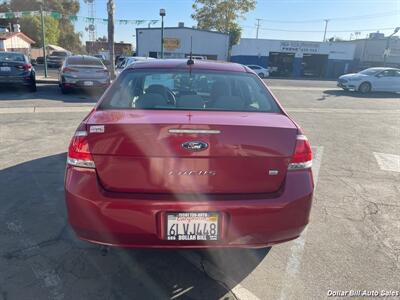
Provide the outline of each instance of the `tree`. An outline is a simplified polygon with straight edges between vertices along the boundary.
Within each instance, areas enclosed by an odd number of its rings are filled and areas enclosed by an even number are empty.
[[[231,46],[239,43],[242,31],[242,28],[236,23],[232,23],[229,30],[229,38],[230,38],[229,42]]]
[[[59,35],[58,40],[54,43],[63,47],[73,52],[83,52],[83,46],[81,42],[81,34],[75,32],[74,26],[67,16],[70,15],[76,15],[79,11],[80,7],[79,0],[45,0],[43,9],[47,11],[52,11],[60,13],[61,19],[57,20],[55,19],[58,25],[59,31]],[[0,12],[4,12],[11,11],[15,12],[20,11],[38,11],[43,1],[23,0],[10,0],[8,3],[4,2],[0,5]],[[30,34],[35,41],[39,40],[34,36],[41,36],[36,31],[30,30]],[[17,20],[6,20],[8,24],[9,22],[16,23]],[[51,19],[46,18],[45,21],[46,23]],[[29,30],[26,26],[23,30]],[[48,42],[51,40],[47,37]],[[53,25],[52,21],[49,21]],[[47,30],[47,25],[46,26],[46,32]]]
[[[19,24],[21,25],[21,31],[23,32],[35,41],[37,46],[42,46],[41,23],[40,17],[24,17],[19,20]],[[51,17],[45,17],[45,26],[46,40],[46,44],[58,44],[59,39],[60,35],[59,22]]]
[[[244,14],[255,8],[256,0],[195,0],[193,6],[194,12],[191,17],[198,22],[198,28],[209,30],[215,29],[215,30],[231,34],[230,40],[231,46],[238,43],[241,33],[241,29],[237,22],[239,18],[244,18]]]
[[[107,42],[108,40],[106,36],[102,36],[104,37],[98,37],[97,40],[99,42]]]

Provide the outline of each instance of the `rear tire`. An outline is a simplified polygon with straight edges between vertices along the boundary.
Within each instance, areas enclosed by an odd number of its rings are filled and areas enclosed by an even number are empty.
[[[70,91],[71,90],[67,88],[63,85],[65,84],[61,84],[60,89],[61,89],[61,93],[64,94],[68,94]]]
[[[371,84],[368,82],[364,82],[359,86],[358,91],[363,94],[367,94],[367,93],[371,92]]]
[[[264,77],[265,79],[265,77],[264,73],[259,73],[258,76],[263,79]]]

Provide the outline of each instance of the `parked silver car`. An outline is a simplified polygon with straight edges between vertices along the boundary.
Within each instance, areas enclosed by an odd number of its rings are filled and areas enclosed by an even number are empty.
[[[265,68],[261,66],[257,65],[247,65],[247,67],[248,67],[257,73],[257,75],[261,78],[269,77],[269,72],[268,68]]]
[[[357,73],[346,74],[339,77],[337,85],[345,90],[358,91],[365,94],[366,93],[378,91],[383,92],[393,92],[400,93],[400,69],[392,68],[378,67],[366,69]]]
[[[129,57],[125,57],[116,67],[116,74],[118,75],[127,67],[137,62],[142,61],[152,60],[155,58],[147,57],[142,57],[133,56]]]
[[[105,89],[110,85],[110,74],[108,70],[99,58],[94,57],[92,56],[78,55],[68,57],[63,64],[60,70],[59,77],[59,84],[62,93],[68,93],[72,88]]]

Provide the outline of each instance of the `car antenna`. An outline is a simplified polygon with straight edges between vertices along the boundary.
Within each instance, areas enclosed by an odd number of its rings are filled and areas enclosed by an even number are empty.
[[[194,60],[192,58],[192,35],[190,38],[190,53],[189,58],[187,62],[187,66],[188,64],[189,66],[194,64]]]

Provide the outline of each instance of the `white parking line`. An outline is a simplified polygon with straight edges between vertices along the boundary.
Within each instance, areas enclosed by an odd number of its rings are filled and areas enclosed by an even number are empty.
[[[259,300],[259,298],[239,283],[233,280],[212,264],[204,260],[202,266],[202,260],[200,256],[191,252],[182,252],[181,255],[188,261],[201,271],[203,271],[203,265],[205,266],[209,275],[214,279],[223,278],[223,282],[229,287],[235,287],[231,290],[239,300]],[[287,291],[292,287],[291,283],[299,271],[299,269],[305,245],[307,228],[306,228],[301,236],[293,242],[295,243],[291,248],[291,254],[287,263],[285,277],[281,294],[280,299],[284,300],[288,298]],[[312,147],[314,156],[313,161],[313,173],[315,188],[317,187],[319,173],[323,151],[322,145],[317,147]]]
[[[88,112],[93,108],[94,104],[92,105],[73,106],[43,107],[34,106],[30,107],[10,107],[0,108],[0,114],[15,114],[36,113],[54,113],[75,112]]]
[[[397,172],[400,172],[400,156],[398,155],[382,153],[377,152],[373,152],[374,155],[381,170]]]
[[[273,86],[269,85],[269,87],[272,91],[276,90],[295,91],[322,91],[336,89],[333,87],[304,87],[300,86],[296,87],[292,86],[291,87],[287,86]]]
[[[356,115],[363,114],[400,114],[400,110],[392,109],[393,110],[387,109],[371,109],[339,108],[310,108],[312,107],[304,108],[292,108],[288,107],[283,109],[288,112],[301,113],[325,113],[346,114],[358,114]]]
[[[290,251],[290,256],[286,266],[286,270],[282,288],[281,291],[280,300],[284,300],[288,299],[290,290],[293,285],[293,281],[297,275],[299,271],[304,250],[306,240],[307,226],[299,238],[294,241]],[[313,174],[315,187],[314,190],[315,191],[317,186],[322,157],[323,151],[323,147],[321,146],[319,147],[313,147],[313,152],[314,156],[313,161]]]

